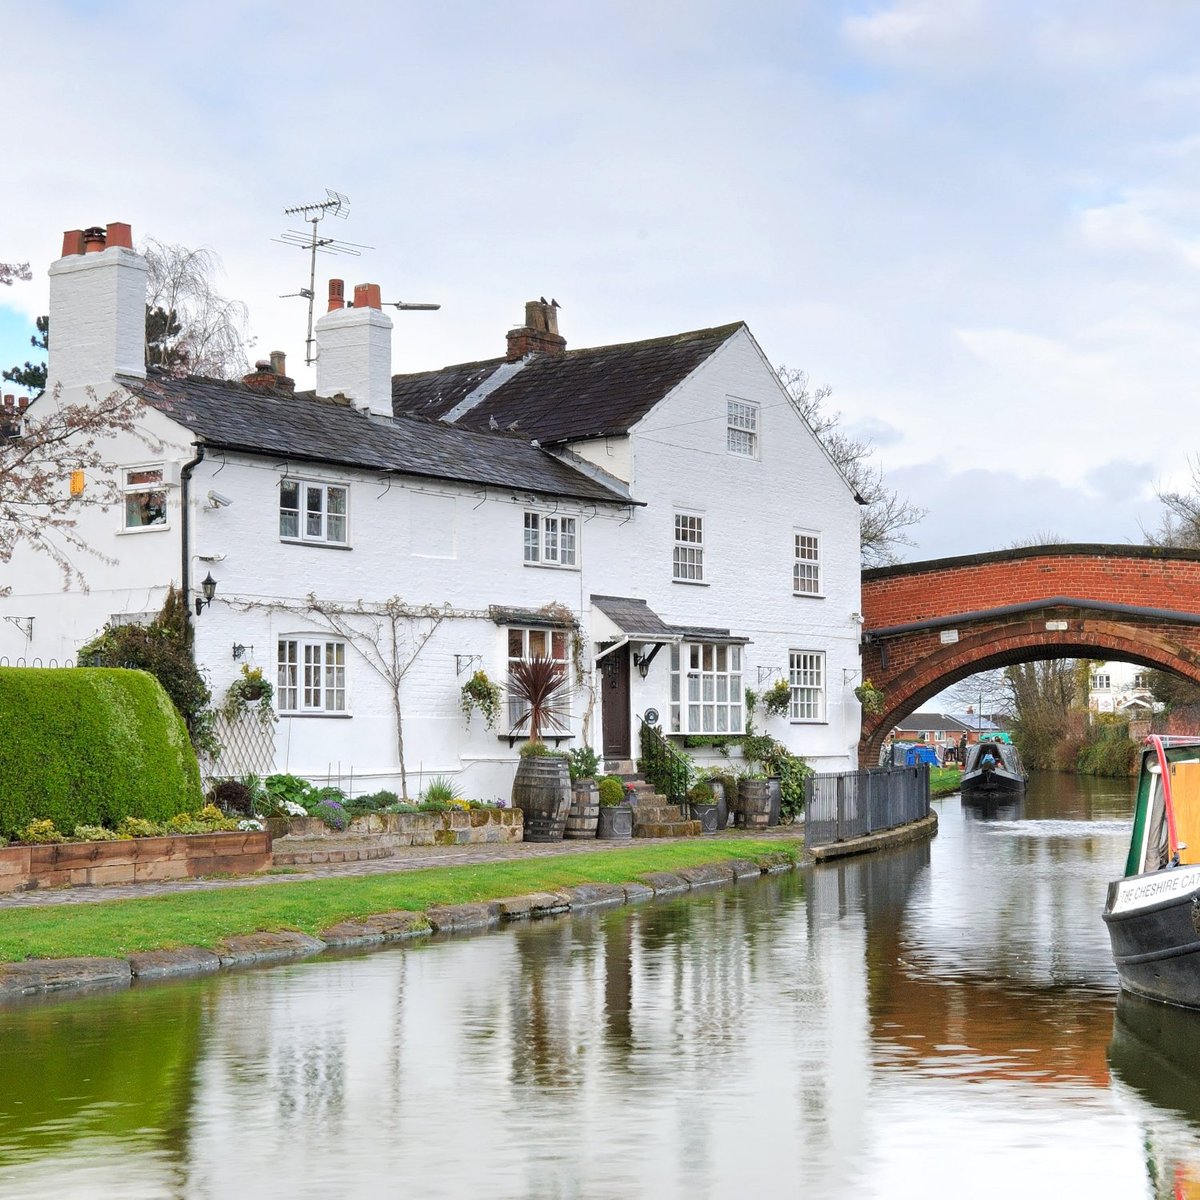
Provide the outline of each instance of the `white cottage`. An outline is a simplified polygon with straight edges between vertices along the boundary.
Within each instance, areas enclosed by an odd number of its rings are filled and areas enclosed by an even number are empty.
[[[508,705],[494,729],[462,716],[461,687],[476,669],[503,683],[512,660],[540,654],[562,659],[574,686],[571,717],[551,733],[563,745],[593,744],[615,765],[636,758],[639,720],[657,720],[700,758],[715,754],[705,743],[745,729],[744,691],[788,681],[790,711],[765,723],[768,731],[821,770],[852,766],[858,735],[859,514],[852,492],[791,403],[749,331],[741,324],[624,345],[569,351],[557,328],[557,305],[533,301],[502,358],[413,375],[391,376],[391,328],[375,285],[360,285],[348,306],[333,280],[328,313],[316,324],[316,393],[295,393],[280,354],[241,382],[172,377],[144,367],[145,266],[125,225],[66,235],[63,258],[52,266],[50,380],[67,400],[121,386],[145,399],[140,436],[119,439],[113,457],[124,499],[116,511],[80,510],[97,558],[82,564],[90,588],[62,591],[61,574],[42,556],[24,552],[11,565],[0,621],[0,659],[68,659],[107,622],[149,619],[173,583],[183,588],[194,620],[196,654],[219,700],[244,663],[260,666],[276,684],[277,723],[253,753],[234,738],[218,774],[271,767],[362,791],[398,783],[398,711],[410,793],[432,775],[452,775],[466,794],[486,798],[507,794],[517,755],[519,711]]]

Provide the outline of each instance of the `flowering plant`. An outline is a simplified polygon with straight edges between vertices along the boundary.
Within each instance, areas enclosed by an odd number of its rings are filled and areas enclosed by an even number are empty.
[[[324,799],[312,809],[312,815],[324,821],[326,825],[339,832],[343,831],[348,827],[350,819],[348,812],[342,804],[336,800],[330,799]]]
[[[264,826],[260,820],[251,818],[240,820],[237,825],[238,831],[251,832],[263,831]]]
[[[873,716],[877,716],[883,712],[885,699],[883,691],[875,687],[870,678],[865,678],[863,683],[854,689],[854,694],[859,701],[864,713]]]

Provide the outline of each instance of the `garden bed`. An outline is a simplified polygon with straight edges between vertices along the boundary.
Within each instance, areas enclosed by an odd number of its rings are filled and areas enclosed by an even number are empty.
[[[88,842],[70,842],[0,847],[0,892],[63,886],[82,886],[182,879],[215,874],[247,874],[272,866],[271,840],[268,833],[239,831]]]
[[[391,856],[397,848],[413,846],[513,843],[523,841],[523,815],[519,810],[482,808],[467,810],[457,809],[445,812],[404,814],[382,813],[354,817],[345,831],[334,830],[318,818],[295,817],[288,820],[288,833],[274,843],[275,862],[281,865],[306,865],[312,863],[364,860]]]

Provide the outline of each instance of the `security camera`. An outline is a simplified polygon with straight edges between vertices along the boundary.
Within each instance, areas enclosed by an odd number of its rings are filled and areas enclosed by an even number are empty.
[[[230,498],[211,489],[206,496],[211,503],[212,508],[230,506],[233,502]]]

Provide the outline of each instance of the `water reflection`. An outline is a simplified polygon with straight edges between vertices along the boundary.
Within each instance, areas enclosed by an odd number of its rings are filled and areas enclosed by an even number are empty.
[[[768,1189],[812,1196],[1141,1196],[1164,1179],[1187,1180],[1198,1114],[1185,1104],[1198,1063],[1171,1057],[1176,1043],[1200,1046],[1200,1038],[1122,1004],[1114,1030],[1115,977],[1100,916],[1104,887],[1123,857],[1129,790],[1087,784],[1053,795],[1032,786],[1021,813],[965,814],[956,798],[940,803],[941,831],[935,842],[691,897],[362,956],[324,959],[189,984],[17,1009],[0,1014],[0,1057],[8,1086],[0,1091],[0,1195],[311,1196],[727,1196]]]

